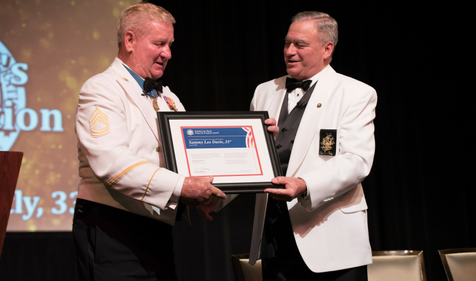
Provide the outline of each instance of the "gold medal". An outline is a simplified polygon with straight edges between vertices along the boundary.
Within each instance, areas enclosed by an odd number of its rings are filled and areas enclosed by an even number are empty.
[[[155,111],[159,111],[160,110],[157,100],[157,98],[153,98],[153,106]]]

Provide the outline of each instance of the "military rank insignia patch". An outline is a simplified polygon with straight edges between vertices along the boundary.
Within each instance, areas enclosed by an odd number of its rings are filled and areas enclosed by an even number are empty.
[[[90,128],[91,134],[93,137],[97,137],[105,135],[109,133],[109,127],[108,118],[106,114],[105,114],[97,107],[92,116],[90,120]]]
[[[337,134],[337,130],[327,129],[321,129],[320,132],[320,140],[319,155],[335,156],[336,154],[336,146]]]

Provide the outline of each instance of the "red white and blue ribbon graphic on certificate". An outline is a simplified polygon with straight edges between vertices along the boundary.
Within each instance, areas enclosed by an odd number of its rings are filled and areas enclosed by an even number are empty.
[[[259,176],[263,174],[258,152],[257,150],[252,126],[233,126],[227,127],[221,126],[219,127],[181,127],[183,139],[188,166],[189,176],[213,176],[217,177],[224,176]]]

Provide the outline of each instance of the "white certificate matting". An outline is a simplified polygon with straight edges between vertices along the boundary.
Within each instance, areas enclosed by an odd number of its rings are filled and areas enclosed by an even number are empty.
[[[175,119],[169,120],[171,137],[173,144],[178,173],[187,176],[214,176],[214,183],[247,182],[269,182],[275,177],[261,118],[254,119]]]

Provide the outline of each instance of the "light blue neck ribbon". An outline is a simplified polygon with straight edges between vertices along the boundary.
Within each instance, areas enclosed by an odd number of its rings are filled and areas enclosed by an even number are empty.
[[[143,92],[144,90],[144,79],[137,74],[128,67],[127,66],[123,64],[123,65],[128,71],[136,81],[139,85],[141,88]],[[147,93],[144,93],[154,98],[157,98],[158,96],[158,94],[156,90],[154,88],[153,90]]]

